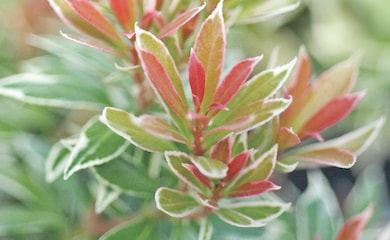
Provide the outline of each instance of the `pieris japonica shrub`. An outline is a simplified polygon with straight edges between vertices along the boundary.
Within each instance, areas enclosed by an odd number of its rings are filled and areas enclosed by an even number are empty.
[[[120,218],[118,225],[103,235],[101,239],[214,239],[213,230],[228,225],[241,228],[263,229],[293,206],[276,195],[278,190],[285,186],[276,184],[274,175],[287,173],[299,168],[339,167],[348,168],[353,166],[357,158],[371,143],[385,121],[381,119],[334,139],[323,139],[321,132],[347,116],[363,96],[365,92],[353,92],[358,70],[357,61],[352,58],[338,64],[316,77],[312,73],[310,58],[303,47],[297,51],[297,57],[282,65],[260,71],[254,69],[264,56],[253,56],[240,60],[232,66],[226,66],[226,37],[230,27],[260,21],[295,9],[298,3],[275,7],[269,12],[259,11],[265,3],[261,1],[236,1],[232,0],[196,2],[186,1],[162,1],[112,0],[106,1],[69,0],[49,0],[53,9],[64,22],[78,33],[73,34],[60,30],[63,37],[115,56],[112,64],[121,74],[120,83],[109,81],[99,84],[81,79],[62,79],[55,76],[15,75],[1,82],[1,94],[35,104],[91,111],[95,113],[78,134],[62,139],[52,147],[46,162],[47,181],[52,181],[63,175],[66,180],[81,171],[89,171],[95,177],[96,195],[95,211],[101,213],[112,207]],[[373,207],[369,206],[366,210],[347,221],[332,237],[339,239],[357,239],[373,212]],[[42,89],[61,86],[70,83],[74,89],[52,95]],[[87,65],[96,60],[92,58],[80,64]],[[116,219],[112,209],[107,216]]]

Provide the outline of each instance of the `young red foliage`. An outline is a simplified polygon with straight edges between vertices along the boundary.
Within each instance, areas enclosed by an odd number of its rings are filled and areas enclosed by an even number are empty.
[[[133,0],[110,0],[110,5],[116,17],[121,25],[125,31],[129,31],[134,29],[134,25],[136,16],[135,7],[136,9],[136,2],[135,4]]]
[[[174,86],[173,82],[169,77],[163,66],[155,56],[151,53],[145,50],[139,50],[139,54],[142,59],[142,63],[145,71],[152,84],[155,88],[162,100],[166,103],[168,108],[172,109],[177,115],[183,119],[186,119],[187,110],[180,96]]]
[[[192,93],[193,100],[197,114],[198,113],[200,112],[200,108],[204,97],[205,85],[205,71],[200,61],[193,50],[192,48],[189,60],[188,67],[189,81]]]
[[[121,41],[120,40],[120,39],[115,28],[107,18],[89,1],[87,0],[67,0],[70,5],[77,14],[101,32],[112,39]]]
[[[241,153],[236,156],[229,162],[228,166],[228,170],[227,175],[224,180],[226,182],[228,182],[234,178],[243,168],[246,164],[252,151],[246,151]]]
[[[360,239],[360,237],[365,226],[371,217],[373,213],[373,208],[374,207],[370,206],[369,207],[359,214],[354,216],[347,221],[337,235],[336,240],[355,240]]]
[[[241,197],[257,195],[270,191],[280,189],[280,186],[275,185],[274,183],[268,180],[263,180],[255,182],[250,182],[240,186],[234,190],[230,193],[230,196],[235,197]]]
[[[196,166],[192,164],[182,164],[183,166],[184,167],[192,173],[199,181],[201,183],[208,188],[211,189],[210,179],[202,174]]]

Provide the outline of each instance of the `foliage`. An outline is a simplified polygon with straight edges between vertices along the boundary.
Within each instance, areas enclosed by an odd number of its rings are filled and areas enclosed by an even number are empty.
[[[254,238],[263,237],[278,224],[285,226],[273,236],[291,234],[287,225],[290,205],[273,192],[285,187],[276,183],[275,175],[301,168],[335,167],[350,168],[355,164],[357,158],[375,138],[384,123],[383,118],[334,139],[324,140],[320,133],[338,122],[351,112],[363,96],[363,92],[351,93],[357,79],[357,61],[350,59],[338,64],[312,80],[313,76],[310,60],[303,46],[296,58],[281,66],[271,67],[255,74],[256,66],[263,56],[248,57],[232,65],[227,59],[227,31],[230,26],[257,22],[291,11],[297,7],[297,2],[276,1],[265,11],[251,11],[264,7],[267,1],[210,1],[197,5],[188,1],[145,1],[113,0],[105,2],[94,2],[86,0],[49,0],[51,7],[67,25],[79,32],[82,36],[61,32],[62,36],[84,46],[61,44],[61,40],[35,36],[31,38],[31,43],[52,54],[25,62],[27,71],[0,79],[0,92],[2,96],[30,104],[61,108],[79,114],[83,126],[69,133],[52,146],[45,163],[46,181],[58,183],[60,175],[67,181],[84,176],[80,181],[73,180],[74,185],[86,185],[86,203],[94,196],[95,213],[104,214],[107,219],[102,219],[96,214],[91,215],[88,230],[102,239],[125,239],[133,235],[140,239],[214,239],[228,239],[226,232]],[[303,215],[306,220],[296,219],[296,227],[293,231],[299,239],[357,239],[376,209],[367,204],[342,225],[343,221],[333,193],[317,171],[309,177],[310,186],[293,205],[297,216]],[[22,216],[29,216],[24,224],[33,226],[21,234],[27,234],[37,229],[49,229],[57,234],[68,231],[67,220],[57,213],[58,207],[55,199],[48,203],[37,201],[44,208],[23,209],[12,206],[2,212],[11,219],[0,224],[4,230],[3,236],[12,235],[16,232],[15,225]],[[18,172],[4,171],[1,176],[20,187],[15,189],[9,188],[2,190],[17,200],[25,200],[23,188],[34,189],[39,187],[25,185]],[[315,224],[318,216],[326,217],[324,227],[320,230]],[[84,207],[79,211],[88,213],[88,208]],[[85,50],[86,45],[94,50]]]

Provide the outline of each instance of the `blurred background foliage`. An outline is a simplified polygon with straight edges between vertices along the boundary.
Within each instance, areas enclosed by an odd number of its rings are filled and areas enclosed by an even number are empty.
[[[253,56],[263,53],[265,58],[258,68],[285,63],[296,55],[300,46],[305,45],[314,63],[314,72],[319,73],[340,61],[352,56],[360,58],[361,66],[356,91],[366,90],[366,95],[352,114],[324,134],[325,138],[340,135],[383,116],[390,118],[390,27],[389,1],[385,0],[303,0],[301,6],[294,12],[255,24],[233,26],[229,28],[228,41],[228,55],[235,61],[245,56]],[[110,226],[101,226],[100,216],[93,214],[94,187],[87,172],[82,172],[67,181],[60,179],[50,184],[45,181],[44,162],[50,148],[58,139],[75,134],[91,116],[99,114],[100,110],[82,111],[37,106],[0,97],[0,239],[95,239],[96,229]],[[97,89],[104,89],[108,82],[112,90],[99,97],[103,104],[110,104],[110,101],[124,102],[116,98],[123,87],[120,81],[121,75],[115,68],[112,56],[73,43],[59,36],[59,29],[65,29],[48,5],[47,0],[1,0],[0,5],[0,78],[23,72],[63,75],[75,79],[82,79]],[[324,171],[328,176],[336,194],[342,204],[347,199],[353,202],[345,210],[347,216],[362,210],[368,201],[378,199],[380,207],[386,208],[387,200],[385,188],[390,170],[389,163],[390,121],[385,126],[372,146],[358,159],[358,163],[351,171],[328,169]],[[288,200],[296,201],[300,191],[291,185],[288,191],[280,194]],[[302,191],[307,184],[299,181],[300,173],[292,176]],[[293,226],[283,226],[289,231],[299,235]],[[274,227],[285,223],[277,222],[267,230],[272,232]],[[386,211],[379,219],[386,219]],[[361,193],[364,199],[356,200]],[[356,186],[351,187],[357,177]],[[284,218],[295,218],[287,214]]]

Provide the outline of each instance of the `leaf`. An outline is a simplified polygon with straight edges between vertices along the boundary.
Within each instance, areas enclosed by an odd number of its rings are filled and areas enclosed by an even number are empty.
[[[61,31],[60,32],[61,36],[68,39],[85,46],[98,50],[111,54],[120,56],[121,54],[120,52],[113,49],[109,48],[105,46],[102,46],[98,43],[84,39],[74,35],[65,33]]]
[[[198,240],[210,240],[212,239],[213,227],[207,220],[208,219],[203,219],[200,226]]]
[[[328,147],[330,148],[318,149],[312,149],[298,150],[297,152],[287,156],[288,157],[283,157],[293,162],[295,161],[300,162],[300,165],[306,166],[310,166],[314,164],[316,165],[331,166],[342,168],[350,168],[355,164],[356,160],[356,156],[353,152],[339,148],[335,147]],[[284,162],[283,158],[281,161]]]
[[[240,89],[249,76],[252,72],[257,63],[261,60],[262,57],[257,57],[255,58],[251,58],[243,60],[235,65],[230,71],[218,87],[213,98],[213,104],[217,104],[226,105],[235,95]]]
[[[165,70],[163,65],[159,61],[152,53],[144,50],[139,50],[139,54],[142,61],[142,65],[155,90],[167,112],[168,113],[172,114],[172,109],[179,117],[182,122],[186,117],[187,111],[186,100],[180,96],[174,85],[172,81]]]
[[[224,221],[234,226],[241,227],[261,227],[265,225],[270,221],[273,220],[282,214],[290,205],[288,204],[273,203],[259,202],[241,202],[239,203],[226,204],[225,206],[221,206],[219,210],[215,212],[218,217]]]
[[[295,208],[295,221],[297,237],[296,239],[309,240],[314,236],[317,235],[321,237],[321,239],[335,239],[336,231],[342,224],[342,218],[337,199],[332,189],[324,175],[319,171],[310,171],[308,175],[308,186],[304,193],[298,198]]]
[[[104,41],[108,43],[112,42],[110,38],[98,30],[92,25],[86,21],[81,17],[72,9],[67,0],[48,0],[50,5],[56,13],[61,19],[64,22],[69,26],[93,37]]]
[[[93,109],[91,110],[101,109],[102,105],[110,104],[102,86],[95,88],[91,88],[91,86],[87,86],[87,82],[80,82],[79,79],[75,79],[65,76],[34,73],[23,73],[14,75],[1,79],[0,84],[0,95],[12,98],[27,103],[46,106],[59,107],[74,109]]]
[[[196,38],[194,46],[194,50],[204,68],[206,77],[205,86],[205,93],[201,108],[201,113],[205,113],[208,109],[212,102],[212,99],[216,90],[221,73],[223,68],[224,62],[226,40],[225,37],[225,29],[222,13],[222,1],[220,1],[218,5],[203,23]]]
[[[374,122],[352,132],[343,135],[337,138],[327,141],[319,143],[310,144],[293,151],[292,151],[281,157],[281,162],[308,161],[314,163],[318,163],[345,168],[349,168],[354,164],[356,157],[363,152],[374,139],[379,132],[384,123],[384,118],[381,118]]]
[[[124,30],[128,32],[131,30],[134,30],[134,25],[136,17],[136,4],[131,0],[110,0],[110,6],[119,22]]]
[[[149,133],[161,138],[181,143],[186,143],[186,141],[179,131],[173,127],[171,125],[161,118],[156,117],[151,115],[142,115],[139,117],[140,121],[140,126],[143,128]]]
[[[126,222],[110,230],[98,239],[101,240],[120,240],[127,239],[131,236],[132,237],[136,237],[137,240],[141,240],[158,239],[158,233],[157,229],[158,223],[152,220],[143,218],[130,221]]]
[[[276,116],[280,115],[289,105],[292,99],[269,99],[271,100],[258,101],[253,103],[246,106],[241,106],[240,110],[239,110],[234,113],[230,111],[224,111],[219,113],[213,121],[210,126],[208,131],[206,131],[204,138],[204,145],[209,146],[213,145],[218,139],[222,138],[228,134],[232,132],[236,133],[240,133],[251,130],[260,126],[264,124],[269,121]]]
[[[92,118],[82,129],[78,141],[70,153],[68,163],[64,172],[64,179],[67,179],[77,171],[108,162],[116,158],[121,154],[129,147],[130,143],[123,138],[114,133],[96,118]]]
[[[211,159],[200,156],[192,156],[191,159],[192,163],[197,167],[202,174],[212,179],[221,179],[225,177],[227,173],[228,169],[228,166],[222,162],[218,160]]]
[[[97,9],[92,3],[87,0],[67,0],[67,1],[72,8],[78,15],[95,28],[104,34],[117,42],[121,42],[121,40],[113,24],[100,12]]]
[[[308,95],[305,100],[305,104],[301,106],[299,110],[295,115],[294,119],[292,119],[291,125],[295,132],[299,132],[307,121],[324,106],[335,97],[339,97],[349,92],[354,85],[356,81],[357,71],[356,63],[351,58],[350,60],[340,63],[335,66],[329,70],[321,74],[313,83]]]
[[[278,146],[274,145],[271,149],[263,154],[257,159],[248,166],[241,171],[233,181],[229,182],[227,186],[224,188],[223,192],[226,193],[230,192],[232,189],[236,189],[240,186],[250,182],[256,182],[268,179],[274,170],[277,158]]]
[[[154,152],[159,152],[173,150],[177,150],[177,148],[172,142],[165,139],[162,139],[151,134],[146,131],[141,126],[140,119],[133,115],[124,111],[119,109],[111,108],[108,107],[103,110],[102,116],[100,118],[101,121],[117,134],[121,136],[143,150]]]
[[[246,164],[248,160],[250,155],[251,155],[252,151],[249,150],[241,153],[235,156],[228,164],[228,170],[226,178],[225,177],[224,181],[228,182],[234,178],[243,168]]]
[[[353,240],[360,239],[361,236],[364,228],[367,223],[371,217],[373,213],[373,207],[369,205],[364,211],[357,215],[351,218],[346,222],[338,233],[336,239],[337,240]]]
[[[158,61],[163,67],[169,77],[170,81],[172,81],[174,88],[177,92],[185,105],[185,108],[188,108],[185,100],[186,98],[182,82],[174,60],[170,54],[167,48],[162,41],[149,32],[143,30],[136,26],[135,30],[136,34],[136,47],[137,51],[145,51],[151,53]]]
[[[256,23],[264,21],[292,12],[297,9],[301,4],[301,0],[296,0],[292,3],[286,4],[285,1],[278,1],[266,2],[260,1],[255,3],[259,7],[253,6],[250,4],[244,4],[240,5],[241,7],[239,16],[237,18],[237,24],[249,24]],[[264,8],[263,4],[266,5],[271,5],[272,7]],[[283,5],[279,4],[282,3]]]
[[[229,103],[228,106],[233,115],[238,111],[244,106],[260,100],[266,99],[276,94],[277,91],[284,85],[294,66],[297,59],[293,59],[291,62],[285,65],[277,67],[276,68],[264,71],[256,75],[247,81],[241,88]]]
[[[202,65],[202,64],[194,52],[191,48],[191,52],[188,65],[188,72],[189,76],[188,76],[191,89],[192,93],[193,100],[196,110],[197,113],[201,112],[200,111],[200,107],[203,101],[205,89],[205,71]]]
[[[149,176],[145,170],[137,168],[134,164],[129,163],[119,158],[108,163],[101,165],[95,166],[94,169],[98,179],[115,190],[120,190],[127,193],[135,196],[152,197],[154,193],[157,189],[159,185],[156,181]]]
[[[277,135],[277,140],[279,147],[279,151],[298,145],[301,141],[299,137],[295,134],[291,128],[282,127],[280,128],[279,129]]]
[[[200,171],[195,165],[191,164],[187,164],[183,163],[183,167],[190,171],[198,180],[201,183],[209,189],[211,189],[211,182],[209,178],[200,172]]]
[[[64,146],[62,142],[58,141],[50,150],[48,156],[45,162],[46,181],[48,182],[52,182],[56,179],[61,175],[62,175],[66,167],[69,163],[70,150]],[[76,139],[75,142],[77,141]]]
[[[15,235],[19,236],[22,235],[31,235],[43,233],[51,230],[64,228],[66,226],[66,222],[62,215],[42,210],[34,209],[30,209],[23,207],[19,207],[9,206],[3,205],[0,211],[0,237],[5,237],[5,239],[9,239],[8,237]]]
[[[269,191],[276,190],[280,189],[280,186],[275,185],[274,183],[268,180],[262,180],[260,181],[254,182],[250,182],[242,185],[236,188],[231,192],[230,191],[229,196],[234,197],[243,197],[257,195],[265,193]]]
[[[162,39],[163,38],[170,35],[178,29],[187,23],[197,15],[203,10],[206,4],[205,2],[202,6],[192,8],[185,11],[178,15],[161,29],[158,36]]]
[[[219,141],[211,148],[210,157],[212,159],[218,160],[226,164],[230,161],[232,152],[233,142],[233,136],[231,135],[227,136],[229,137],[224,138]]]
[[[201,182],[189,169],[185,167],[185,164],[191,164],[191,160],[190,157],[183,153],[179,152],[165,152],[165,157],[171,170],[173,171],[176,176],[180,178],[183,182],[189,185],[194,188],[195,188],[195,190],[202,193],[206,193],[207,192],[206,185],[202,183]]]
[[[340,97],[336,97],[326,104],[313,115],[304,125],[301,131],[302,137],[312,135],[318,133],[324,129],[334,124],[349,114],[354,108],[359,101],[363,97],[364,93],[357,93],[353,94],[347,94]]]
[[[336,146],[350,151],[355,153],[356,155],[360,155],[364,151],[367,149],[367,148],[373,141],[379,133],[385,122],[385,118],[381,118],[365,126],[334,139],[321,143],[315,144],[314,148],[323,148]]]
[[[99,184],[96,195],[95,209],[96,213],[100,214],[114,201],[118,198],[121,192],[117,189],[113,189],[108,186],[105,184]]]
[[[162,187],[157,190],[155,197],[157,208],[171,217],[182,218],[190,215],[201,209],[200,205],[195,198],[186,193],[171,189]]]

